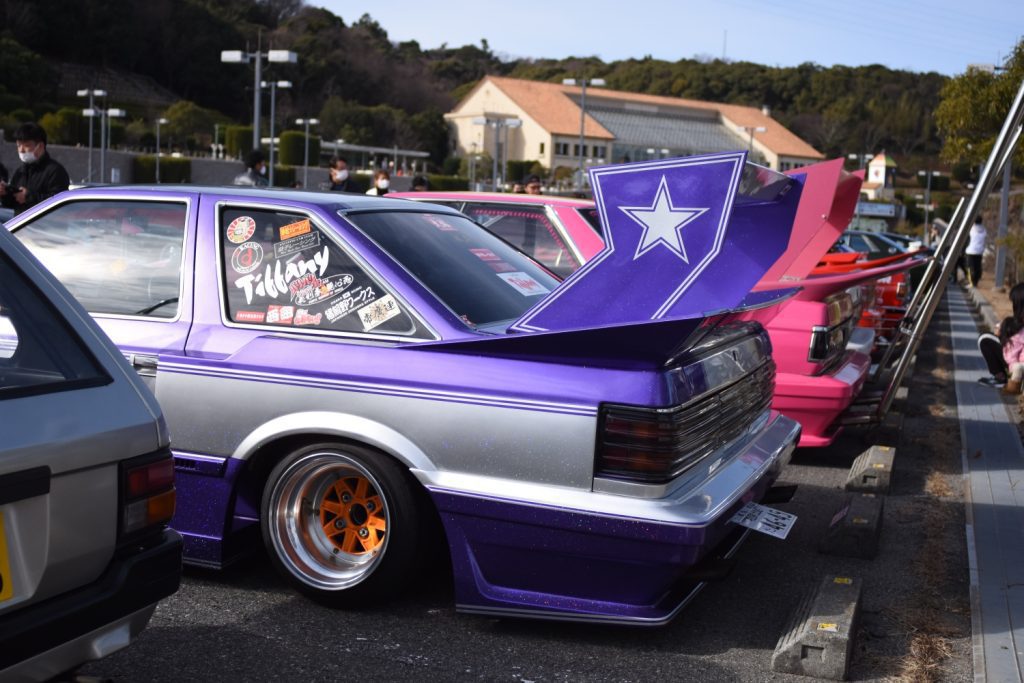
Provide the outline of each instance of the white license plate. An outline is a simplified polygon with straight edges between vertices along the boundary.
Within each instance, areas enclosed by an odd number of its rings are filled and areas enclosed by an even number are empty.
[[[0,511],[0,602],[10,599],[13,595],[13,580],[11,575],[9,558],[8,553],[8,546],[6,540],[3,515]]]
[[[730,521],[777,538],[785,539],[797,519],[796,515],[751,502],[749,502],[740,510],[736,513]]]

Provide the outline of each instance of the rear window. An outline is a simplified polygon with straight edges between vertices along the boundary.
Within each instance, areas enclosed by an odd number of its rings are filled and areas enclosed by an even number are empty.
[[[463,213],[478,222],[493,234],[502,238],[545,266],[560,277],[565,277],[577,269],[579,265],[566,246],[562,237],[548,216],[544,206],[485,204],[467,203],[463,209]]]
[[[111,380],[98,364],[78,337],[57,311],[12,263],[5,255],[0,254],[0,400],[28,395],[52,392],[106,384]]]
[[[596,208],[581,208],[576,210],[595,231],[599,235],[603,235],[603,231]]]
[[[424,284],[442,302],[469,324],[480,326],[518,318],[558,285],[558,279],[520,252],[464,217],[444,214],[405,212],[347,214],[348,219]]]

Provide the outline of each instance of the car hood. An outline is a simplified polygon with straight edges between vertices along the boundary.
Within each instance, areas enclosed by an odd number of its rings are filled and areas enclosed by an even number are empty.
[[[789,288],[748,297],[751,289],[787,249],[805,178],[787,176],[747,162],[746,151],[591,168],[590,175],[596,206],[607,237],[604,249],[498,335],[420,344],[415,346],[461,352],[571,359],[581,362],[595,358],[663,364],[697,342],[704,332],[729,317],[726,313],[774,305],[795,293]]]

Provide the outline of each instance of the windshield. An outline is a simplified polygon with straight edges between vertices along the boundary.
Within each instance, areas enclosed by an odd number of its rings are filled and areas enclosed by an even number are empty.
[[[344,216],[411,273],[443,303],[470,325],[480,326],[518,318],[558,285],[558,280],[541,266],[465,217],[423,212],[371,212]]]

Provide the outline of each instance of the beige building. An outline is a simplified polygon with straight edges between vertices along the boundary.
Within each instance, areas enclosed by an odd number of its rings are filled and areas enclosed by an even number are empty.
[[[758,108],[617,91],[590,86],[586,91],[586,109],[583,152],[585,166],[752,148],[752,160],[782,171],[823,160],[823,155]],[[450,126],[457,156],[486,153],[498,159],[505,158],[504,145],[507,138],[507,160],[537,160],[548,168],[578,168],[580,156],[581,87],[501,77],[487,76],[445,117]],[[495,125],[495,120],[512,123]]]

